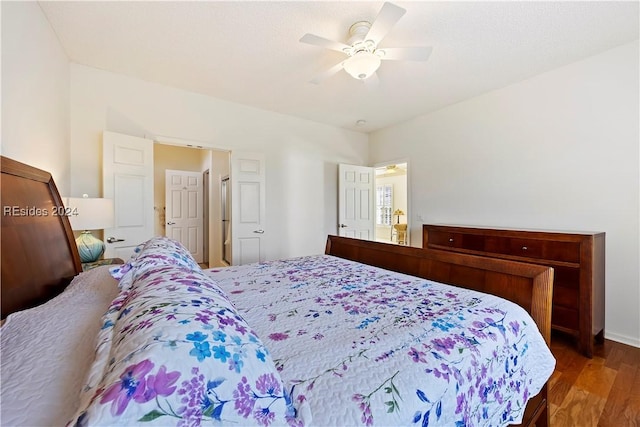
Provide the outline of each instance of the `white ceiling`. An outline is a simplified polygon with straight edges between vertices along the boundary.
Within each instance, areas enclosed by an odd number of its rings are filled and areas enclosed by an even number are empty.
[[[373,21],[384,2],[355,1],[351,2],[306,1],[152,2],[123,1],[105,2],[71,2],[53,1],[40,4],[69,57],[74,62],[235,102],[353,130],[368,132],[389,126],[501,87],[637,39],[639,31],[639,2],[530,2],[452,2],[399,1],[393,3],[408,10],[381,43],[381,47],[433,46],[433,52],[428,62],[384,61],[378,72],[380,85],[372,90],[343,71],[317,85],[308,82],[318,73],[347,58],[340,53],[298,42],[306,32],[346,43],[350,25],[361,20]],[[357,120],[366,120],[365,126],[356,126]]]

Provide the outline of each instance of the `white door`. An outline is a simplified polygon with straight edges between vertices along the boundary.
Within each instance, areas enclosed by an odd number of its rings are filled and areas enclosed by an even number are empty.
[[[264,155],[260,153],[231,152],[231,209],[232,265],[240,265],[264,260],[264,239],[266,231],[265,164]]]
[[[374,187],[374,169],[369,167],[351,165],[343,164],[339,164],[339,181],[338,185],[339,199],[339,207],[338,228],[340,236],[369,240],[375,240],[375,227],[374,214],[375,210]]]
[[[153,140],[104,131],[103,136],[103,197],[114,199],[115,226],[104,230],[105,250],[105,258],[119,257],[126,261],[133,253],[133,248],[154,236],[153,207]]]
[[[203,197],[202,174],[198,172],[171,170],[165,170],[165,198],[166,212],[165,235],[180,242],[190,251],[196,262],[203,263]]]

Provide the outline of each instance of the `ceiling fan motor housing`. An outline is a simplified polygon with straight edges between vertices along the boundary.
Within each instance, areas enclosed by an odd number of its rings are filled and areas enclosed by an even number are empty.
[[[371,40],[364,40],[371,27],[371,23],[367,21],[359,21],[352,25],[349,30],[350,37],[347,42],[350,45],[350,49],[345,48],[344,50],[347,55],[353,56],[361,52],[375,53],[376,49],[376,44]]]

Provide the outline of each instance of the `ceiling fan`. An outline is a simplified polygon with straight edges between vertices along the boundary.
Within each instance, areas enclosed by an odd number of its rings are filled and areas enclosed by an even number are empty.
[[[374,22],[360,21],[353,24],[349,30],[350,37],[346,44],[311,34],[306,34],[299,40],[301,42],[326,48],[344,53],[348,58],[316,76],[311,82],[317,84],[343,69],[353,77],[359,80],[378,81],[376,72],[383,60],[402,60],[425,61],[430,57],[432,47],[380,48],[379,44],[398,20],[405,14],[406,10],[390,3],[385,2]]]

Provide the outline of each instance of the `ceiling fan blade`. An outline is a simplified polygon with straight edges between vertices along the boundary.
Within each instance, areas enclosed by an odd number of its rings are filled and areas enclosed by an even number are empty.
[[[306,34],[298,41],[305,43],[345,53],[345,49],[350,49],[350,46],[342,43],[311,34]]]
[[[372,40],[377,45],[387,34],[396,22],[405,14],[406,10],[400,7],[387,2],[385,2],[379,13],[365,37],[365,40]]]
[[[320,82],[337,73],[341,70],[343,69],[343,62],[345,61],[343,61],[315,76],[310,82],[315,84],[319,84]]]
[[[380,55],[381,60],[401,60],[422,61],[426,61],[430,56],[433,49],[432,47],[409,47],[407,48],[389,48],[377,49],[376,52],[383,51],[385,55]]]

